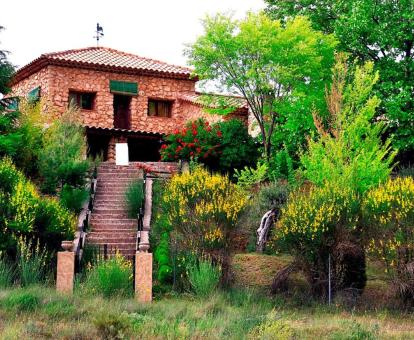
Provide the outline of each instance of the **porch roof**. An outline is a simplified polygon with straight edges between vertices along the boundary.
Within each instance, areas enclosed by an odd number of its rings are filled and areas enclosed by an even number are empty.
[[[133,137],[141,137],[155,139],[159,139],[163,137],[165,135],[162,133],[151,132],[147,131],[135,130],[116,128],[107,128],[87,125],[85,127],[88,133],[89,132],[98,134],[109,135],[120,135],[128,137],[128,136]]]

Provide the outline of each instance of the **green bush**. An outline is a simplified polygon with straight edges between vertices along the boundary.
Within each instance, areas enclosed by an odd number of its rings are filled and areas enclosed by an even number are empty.
[[[253,186],[265,181],[268,177],[268,165],[265,163],[261,163],[259,162],[256,166],[256,168],[246,167],[241,170],[235,169],[235,176],[237,180],[237,185],[243,188],[247,189]]]
[[[43,180],[42,185],[42,189],[46,192],[51,193],[55,193],[57,188],[63,187],[65,183],[73,187],[83,187],[86,177],[91,165],[89,161],[84,159],[86,152],[86,142],[84,128],[79,124],[77,111],[70,109],[59,119],[55,121],[48,129],[45,134],[43,140],[43,149],[39,156],[39,171]]]
[[[144,199],[144,195],[143,180],[139,179],[135,180],[129,184],[125,194],[125,200],[127,204],[127,208],[129,217],[132,218],[136,218],[139,211],[142,206]]]
[[[15,270],[13,265],[3,257],[0,257],[0,288],[4,288],[9,287],[13,284],[15,274]]]
[[[272,340],[289,340],[297,338],[295,332],[291,326],[286,322],[282,320],[275,315],[275,312],[271,312],[267,317],[265,321],[251,330],[248,337],[249,339]]]
[[[38,241],[29,241],[21,237],[18,241],[17,264],[17,272],[22,288],[30,285],[39,284],[44,282],[49,268],[50,255],[48,254],[46,249],[41,247]]]
[[[177,130],[166,138],[168,144],[163,145],[161,152],[162,159],[166,161],[182,159],[189,160],[193,159],[206,165],[213,170],[220,171],[226,173],[233,173],[235,168],[240,169],[246,166],[253,166],[256,162],[259,154],[253,138],[248,133],[247,126],[237,119],[233,119],[212,124],[202,119],[198,120],[188,122],[185,128],[180,131]]]
[[[373,340],[378,339],[378,326],[373,326],[375,327],[368,328],[355,321],[351,322],[346,322],[344,326],[345,326],[346,330],[344,331],[338,331],[334,333],[328,338],[334,340]]]
[[[16,169],[11,159],[6,157],[1,160],[0,165],[0,191],[1,191],[7,194],[11,194],[18,182],[18,181],[23,179],[24,177],[22,173]]]
[[[25,290],[19,290],[15,290],[11,291],[9,295],[3,300],[3,304],[6,309],[13,310],[17,312],[28,311],[32,311],[36,309],[40,305],[41,301],[39,295],[34,292]]]
[[[37,190],[33,183],[26,179],[21,171],[17,170],[14,164],[7,158],[0,161],[0,249],[6,250],[15,253],[16,242],[14,241],[13,236],[25,236],[37,238],[51,250],[56,250],[60,247],[60,243],[64,238],[69,239],[73,238],[76,224],[76,218],[54,198],[46,197],[42,197]]]
[[[131,263],[124,259],[123,255],[117,254],[116,255],[107,260],[99,260],[89,271],[86,275],[85,286],[86,291],[96,294],[101,294],[105,297],[120,296],[128,296],[132,294],[132,267]]]
[[[82,210],[83,206],[89,195],[88,191],[83,188],[79,188],[73,187],[67,184],[65,184],[62,189],[60,193],[60,201],[64,207],[73,212],[78,214]]]
[[[117,314],[106,311],[102,311],[97,313],[93,319],[93,323],[96,328],[101,339],[107,340],[124,339],[128,339],[128,335],[130,331],[131,326],[131,322],[127,315],[123,314]]]
[[[201,259],[198,263],[194,263],[188,266],[187,270],[188,274],[188,278],[192,289],[197,296],[204,297],[210,296],[216,289],[220,281],[221,271],[220,267],[213,265],[210,260]]]

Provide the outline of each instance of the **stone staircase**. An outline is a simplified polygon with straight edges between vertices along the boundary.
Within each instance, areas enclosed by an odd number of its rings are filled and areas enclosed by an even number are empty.
[[[171,173],[178,172],[177,163],[137,163],[133,162],[126,166],[118,166],[113,163],[105,162],[98,167],[98,179],[94,205],[90,221],[90,228],[87,238],[87,243],[99,246],[102,254],[105,244],[109,254],[119,251],[124,257],[131,257],[135,255],[136,247],[137,219],[128,217],[127,206],[125,200],[125,193],[130,183],[136,179],[143,178],[143,173],[142,166],[153,171],[154,177],[170,177]]]

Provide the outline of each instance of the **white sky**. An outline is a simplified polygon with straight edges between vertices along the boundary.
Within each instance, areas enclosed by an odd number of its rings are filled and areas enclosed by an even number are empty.
[[[0,7],[0,26],[7,28],[0,33],[0,49],[10,51],[9,60],[15,65],[19,67],[23,66],[44,53],[91,46],[96,46],[96,42],[93,38],[97,21],[102,26],[105,34],[99,45],[117,49],[179,65],[186,65],[186,60],[183,54],[184,44],[193,42],[198,35],[202,33],[201,19],[208,13],[224,12],[233,11],[236,17],[243,17],[246,12],[250,10],[256,11],[264,8],[264,0],[116,0],[36,0],[20,0],[6,1],[2,0]]]

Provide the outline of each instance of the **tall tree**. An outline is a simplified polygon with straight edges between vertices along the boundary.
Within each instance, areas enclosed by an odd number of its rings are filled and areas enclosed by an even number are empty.
[[[414,0],[266,0],[268,5],[267,11],[272,18],[285,20],[298,15],[307,15],[312,22],[312,26],[327,33],[335,33],[339,40],[341,49],[351,54],[352,58],[358,58],[361,62],[374,61],[376,70],[379,70],[381,79],[376,88],[379,96],[382,100],[378,116],[391,128],[386,131],[392,134],[395,146],[407,156],[414,151],[414,27]]]
[[[242,95],[247,101],[250,110],[259,128],[266,158],[270,158],[272,143],[272,137],[282,116],[297,106],[297,102],[316,89],[323,89],[329,77],[329,70],[333,62],[333,53],[336,43],[335,38],[312,29],[310,21],[303,17],[298,17],[283,23],[278,20],[272,20],[264,14],[249,13],[244,20],[234,20],[230,17],[221,14],[211,17],[207,17],[204,21],[204,33],[186,50],[190,63],[195,69],[195,73],[203,80],[215,80],[228,92]]]
[[[5,94],[10,91],[9,90],[8,84],[12,75],[14,71],[14,68],[12,64],[8,61],[7,56],[7,51],[3,50],[0,49],[0,94]],[[4,27],[0,25],[0,31],[4,29]]]

